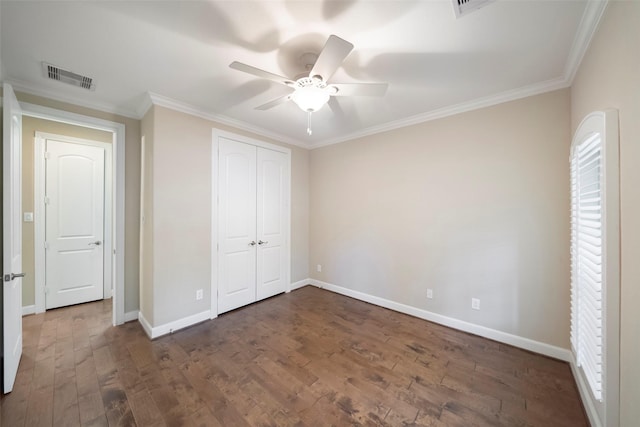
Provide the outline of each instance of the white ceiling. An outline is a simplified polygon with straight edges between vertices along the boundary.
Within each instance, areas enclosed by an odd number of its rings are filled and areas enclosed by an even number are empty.
[[[451,0],[425,1],[293,1],[2,1],[1,6],[1,53],[3,80],[13,83],[17,89],[139,118],[148,106],[149,92],[153,101],[299,145],[313,147],[527,95],[568,86],[602,12],[602,3],[579,0],[499,0],[456,20]],[[354,43],[355,48],[329,82],[388,82],[389,88],[384,98],[359,97],[337,98],[313,116],[313,137],[306,136],[306,116],[292,101],[263,112],[253,108],[288,92],[288,88],[228,68],[234,59],[291,78],[305,70],[299,58],[304,52],[319,52],[330,33]],[[98,88],[92,92],[44,79],[42,61],[94,78]]]

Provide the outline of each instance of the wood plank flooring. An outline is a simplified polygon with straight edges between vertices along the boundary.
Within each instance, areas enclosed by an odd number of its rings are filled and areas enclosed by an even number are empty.
[[[60,309],[24,318],[24,351],[14,391],[0,399],[2,426],[332,426],[588,426],[568,364],[312,287],[307,287],[220,316],[216,319],[150,342],[137,322],[111,327],[111,302],[103,301]]]

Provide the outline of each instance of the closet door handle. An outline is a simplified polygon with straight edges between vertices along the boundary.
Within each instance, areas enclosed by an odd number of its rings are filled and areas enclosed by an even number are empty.
[[[254,241],[252,241],[248,244],[251,246],[255,246],[256,244],[256,242]]]
[[[268,244],[268,241],[264,241],[260,240],[258,242],[259,245]]]

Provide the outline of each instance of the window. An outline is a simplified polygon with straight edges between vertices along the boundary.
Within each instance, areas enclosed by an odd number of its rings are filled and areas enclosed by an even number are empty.
[[[619,289],[620,285],[619,228],[619,170],[618,147],[618,120],[616,111],[594,112],[586,117],[577,130],[571,148],[571,327],[570,331],[574,373],[590,419],[593,425],[617,425],[619,386]]]
[[[602,280],[603,267],[602,256],[602,198],[602,140],[600,134],[596,133],[574,147],[571,160],[572,238],[572,305],[571,340],[576,356],[577,366],[582,367],[587,380],[596,399],[602,400]]]

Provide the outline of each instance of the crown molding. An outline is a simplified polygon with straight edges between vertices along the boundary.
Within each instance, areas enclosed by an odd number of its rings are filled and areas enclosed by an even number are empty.
[[[359,138],[450,116],[515,100],[568,87],[569,83],[563,78],[554,79],[474,100],[435,110],[379,125],[370,127],[335,138],[309,144],[303,143],[284,135],[234,119],[225,116],[209,113],[187,104],[164,96],[149,92],[138,110],[141,118],[152,105],[156,105],[248,131],[292,145],[307,149],[313,149],[340,143]]]
[[[142,119],[153,105],[153,102],[151,96],[149,92],[146,92],[143,97],[143,99],[137,109],[137,113],[139,118]]]
[[[121,108],[117,108],[112,105],[88,101],[79,97],[59,94],[59,92],[48,89],[44,89],[25,82],[13,79],[6,79],[4,81],[12,85],[15,91],[46,98],[56,101],[62,102],[103,112],[122,116],[134,119],[139,119],[138,112]]]
[[[271,131],[261,127],[252,125],[246,122],[238,120],[222,115],[210,113],[188,104],[152,92],[148,92],[148,97],[152,105],[160,106],[166,108],[212,121],[250,132],[255,134],[273,139],[277,141],[302,148],[309,149],[309,145],[279,133]],[[145,108],[146,100],[139,109],[139,111]]]
[[[570,51],[565,67],[564,76],[570,86],[572,84],[578,69],[596,31],[608,4],[610,0],[592,0],[587,2],[585,9]]]
[[[374,126],[336,138],[312,144],[308,148],[314,149],[372,135],[418,124],[455,115],[512,101],[548,92],[565,88],[569,86],[568,82],[563,78],[555,79],[535,84],[466,102],[434,110],[383,124],[378,126]]]

